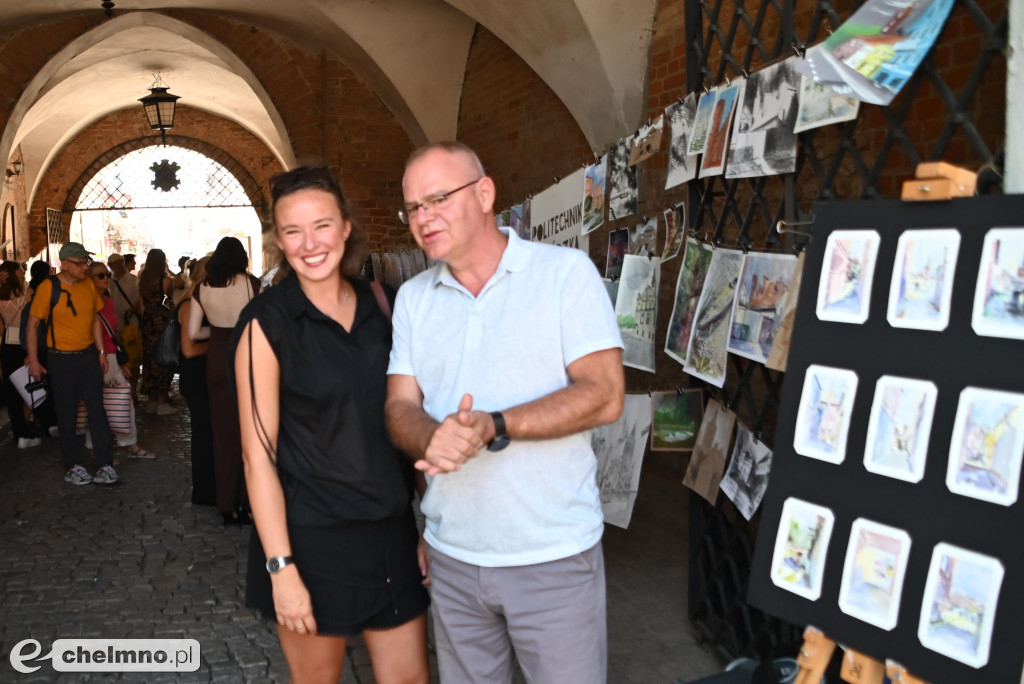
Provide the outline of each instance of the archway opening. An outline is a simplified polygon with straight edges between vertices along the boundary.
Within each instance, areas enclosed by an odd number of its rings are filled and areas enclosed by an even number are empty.
[[[250,270],[258,275],[263,272],[262,224],[251,197],[252,192],[224,163],[193,147],[170,145],[165,147],[149,145],[130,150],[95,170],[75,198],[70,223],[70,240],[80,242],[100,260],[115,252],[137,254],[137,263],[142,264],[151,248],[162,248],[173,268],[182,256],[198,258],[213,250],[221,238],[231,236],[241,240],[250,258]]]

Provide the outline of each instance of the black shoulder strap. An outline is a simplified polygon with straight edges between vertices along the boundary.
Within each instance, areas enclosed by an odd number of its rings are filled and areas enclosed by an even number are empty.
[[[119,283],[115,278],[111,277],[111,279],[117,288],[121,295],[130,306],[134,306],[134,302],[129,298],[122,288]]]
[[[60,295],[62,291],[61,281],[56,275],[50,275],[48,278],[51,284],[51,294],[47,324],[51,339],[51,348],[56,349],[55,334],[53,324],[53,312],[59,302]],[[67,295],[70,297],[70,293]]]

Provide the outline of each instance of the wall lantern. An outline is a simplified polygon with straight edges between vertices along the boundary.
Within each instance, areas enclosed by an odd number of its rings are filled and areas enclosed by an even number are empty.
[[[150,94],[139,100],[143,105],[146,116],[151,129],[160,131],[163,146],[166,146],[166,130],[171,129],[174,124],[176,101],[181,98],[168,92],[169,87],[161,81],[159,76],[156,81],[150,88]]]

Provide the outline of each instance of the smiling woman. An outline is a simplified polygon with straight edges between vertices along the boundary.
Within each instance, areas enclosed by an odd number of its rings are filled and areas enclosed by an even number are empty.
[[[387,366],[391,340],[390,307],[382,291],[353,275],[363,261],[362,238],[336,179],[326,167],[303,167],[275,177],[271,183],[277,243],[292,273],[246,308],[234,331],[233,350],[246,479],[256,527],[250,545],[245,603],[277,623],[280,641],[295,681],[335,681],[341,676],[347,637],[362,635],[369,649],[376,681],[429,682],[426,643],[426,565],[417,556],[419,542],[411,505],[414,477],[411,462],[390,443],[384,423]]]

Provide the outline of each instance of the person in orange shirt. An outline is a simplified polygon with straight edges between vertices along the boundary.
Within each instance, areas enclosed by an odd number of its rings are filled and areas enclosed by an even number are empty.
[[[111,464],[110,432],[102,398],[102,378],[109,368],[103,346],[102,325],[98,315],[105,305],[89,275],[92,254],[77,242],[67,242],[60,249],[61,272],[39,284],[30,310],[26,338],[29,374],[34,379],[49,378],[58,425],[62,457],[66,471],[65,481],[75,485],[117,483],[118,477]],[[82,467],[82,451],[76,432],[76,412],[79,398],[85,402],[96,461],[100,465],[93,477]],[[38,329],[43,321],[48,321],[45,340],[47,355],[45,367],[40,363]],[[51,296],[54,288],[60,288],[59,298],[51,311]]]

